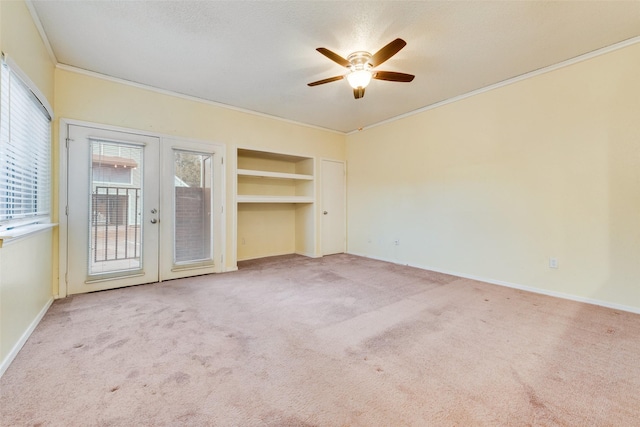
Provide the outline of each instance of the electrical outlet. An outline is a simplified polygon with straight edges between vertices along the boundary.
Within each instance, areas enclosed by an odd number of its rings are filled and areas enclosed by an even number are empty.
[[[395,239],[394,241],[394,245],[398,246],[400,243],[399,239]]]
[[[549,260],[549,268],[556,269],[558,268],[558,259],[554,257],[550,257]]]
[[[245,238],[242,238],[242,245],[245,245],[246,243],[246,242]]]

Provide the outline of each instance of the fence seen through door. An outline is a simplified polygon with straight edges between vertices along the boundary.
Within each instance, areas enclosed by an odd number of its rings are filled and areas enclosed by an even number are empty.
[[[92,271],[103,270],[109,263],[109,270],[131,268],[130,260],[138,260],[139,266],[140,250],[140,226],[139,222],[140,196],[140,188],[96,186],[92,198],[91,243],[92,252],[91,257]],[[114,262],[128,260],[119,268]]]

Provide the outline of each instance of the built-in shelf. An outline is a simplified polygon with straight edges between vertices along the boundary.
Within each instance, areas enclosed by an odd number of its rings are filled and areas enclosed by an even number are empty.
[[[249,195],[237,195],[237,203],[314,203],[314,197],[304,196],[271,196]]]
[[[314,179],[313,175],[290,173],[274,172],[258,170],[238,169],[236,174],[239,176],[247,176],[267,178],[281,179],[304,180],[312,180]]]
[[[237,203],[302,203],[306,204],[315,202],[314,179],[314,158],[308,157],[245,149],[238,149],[238,159],[236,172],[237,178]]]
[[[236,233],[237,255],[239,260],[294,253],[314,256],[316,249],[315,237],[316,233],[315,198],[315,158],[311,157],[242,148],[238,148],[236,170],[236,207],[237,227]]]

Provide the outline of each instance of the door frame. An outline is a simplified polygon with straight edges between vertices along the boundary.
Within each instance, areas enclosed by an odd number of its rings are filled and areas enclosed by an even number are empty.
[[[160,246],[158,225],[152,225],[158,216],[151,209],[157,210],[160,199],[160,187],[155,178],[160,175],[160,138],[143,135],[111,131],[96,127],[68,125],[69,144],[66,153],[68,164],[67,200],[66,205],[70,208],[66,217],[68,223],[67,246],[68,267],[67,271],[67,294],[84,293],[145,283],[153,283],[158,281],[158,251]],[[102,247],[97,241],[93,241],[99,228],[92,227],[93,220],[98,219],[91,214],[97,209],[94,203],[97,186],[104,184],[96,182],[96,178],[104,178],[99,175],[92,174],[96,143],[100,145],[102,154],[102,142],[119,148],[107,154],[130,156],[139,167],[136,173],[129,171],[130,183],[124,185],[130,189],[136,187],[140,189],[134,198],[137,202],[130,206],[136,211],[132,215],[131,209],[126,209],[127,224],[133,217],[138,226],[134,229],[126,228],[128,232],[132,232],[137,238],[136,246],[140,249],[136,261],[123,260],[115,263],[95,264],[96,270],[88,267],[92,264],[92,250]],[[127,243],[122,248],[134,249]],[[100,239],[100,243],[107,244],[107,240]],[[133,201],[126,197],[127,203]],[[124,146],[125,153],[120,153]]]
[[[348,177],[347,162],[346,160],[340,160],[332,158],[326,158],[324,157],[320,159],[319,197],[320,201],[318,204],[318,214],[320,218],[319,225],[319,237],[320,257],[324,256],[324,216],[322,212],[324,208],[324,202],[323,198],[324,194],[324,162],[327,161],[337,163],[343,164],[344,176],[343,182],[344,186],[344,197],[343,201],[344,215],[343,229],[344,243],[344,253],[348,253],[348,242],[347,235],[348,229],[347,212],[348,214],[347,205],[347,181]]]
[[[68,202],[68,187],[69,177],[67,143],[69,125],[91,127],[108,131],[131,133],[146,136],[159,138],[160,150],[160,169],[162,171],[164,146],[179,141],[184,143],[209,147],[220,152],[219,176],[220,184],[218,203],[213,206],[219,206],[222,211],[219,215],[219,248],[215,258],[222,257],[220,265],[215,272],[226,272],[226,219],[227,215],[226,174],[226,144],[171,135],[131,128],[65,118],[59,118],[57,159],[58,169],[58,196],[54,197],[53,204],[57,203],[58,219],[58,292],[55,298],[63,298],[68,296],[67,278],[68,274],[68,240],[67,236],[68,230],[68,219],[66,209]],[[164,207],[165,200],[161,190],[159,204]],[[166,250],[160,241],[158,253],[163,254]],[[162,268],[159,265],[159,281],[168,280],[162,277]],[[193,268],[194,275],[200,274]],[[163,262],[162,255],[159,262]]]

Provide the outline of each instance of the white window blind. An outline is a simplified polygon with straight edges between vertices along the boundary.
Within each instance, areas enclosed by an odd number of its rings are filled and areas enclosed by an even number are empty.
[[[18,225],[35,223],[48,218],[50,210],[50,165],[51,161],[50,148],[50,115],[34,93],[20,77],[17,71],[8,65],[3,58],[0,71],[0,230],[10,228]]]

